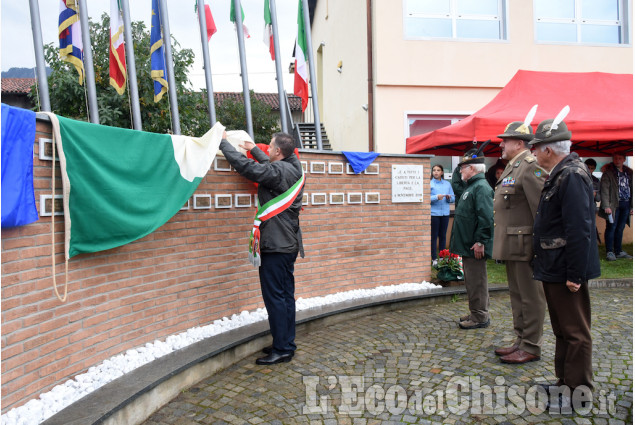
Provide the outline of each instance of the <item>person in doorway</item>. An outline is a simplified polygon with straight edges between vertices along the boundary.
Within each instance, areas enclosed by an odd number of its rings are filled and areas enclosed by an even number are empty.
[[[493,257],[505,262],[512,310],[513,324],[516,339],[511,346],[497,348],[495,352],[503,363],[520,364],[540,359],[546,303],[544,292],[541,283],[532,279],[532,269],[530,263],[533,257],[532,236],[534,220],[546,176],[546,172],[536,163],[536,159],[530,152],[528,144],[533,138],[532,126],[519,121],[509,123],[504,133],[498,136],[501,140],[502,158],[508,160],[508,164],[496,184],[494,200],[494,238]]]
[[[478,149],[470,149],[464,156],[457,167],[465,184],[461,197],[456,206],[450,242],[450,251],[463,257],[464,275],[470,313],[459,319],[459,328],[464,329],[472,329],[488,327],[490,323],[486,260],[491,257],[492,252],[493,224],[493,191],[487,182],[485,176],[485,165],[482,151],[487,142]]]
[[[597,162],[592,158],[585,160],[584,162],[591,175],[593,183],[594,195],[594,199],[597,203],[601,201],[600,194],[600,179],[593,175],[597,167]]]
[[[622,250],[623,231],[627,223],[630,227],[630,221],[633,211],[633,170],[624,165],[625,157],[623,154],[614,154],[612,162],[603,167],[603,172],[600,184],[600,195],[601,199],[599,212],[599,216],[606,219],[605,240],[607,261],[614,261],[618,258],[627,258],[631,260],[632,256]]]
[[[591,391],[593,387],[591,323],[591,307],[588,281],[600,275],[598,248],[595,242],[595,207],[591,175],[576,153],[570,153],[571,134],[563,120],[562,111],[558,118],[546,120],[539,124],[534,140],[529,144],[534,148],[538,164],[549,173],[541,194],[533,229],[533,247],[534,251],[533,270],[534,279],[542,281],[556,342],[554,364],[558,387],[565,386],[569,388],[569,397],[561,397],[562,406],[570,407],[570,393],[580,386],[582,391]]]
[[[305,176],[300,162],[294,153],[295,143],[291,135],[284,133],[275,133],[271,139],[268,156],[253,143],[246,140],[240,147],[251,152],[255,160],[248,158],[233,147],[226,139],[225,133],[219,147],[229,163],[235,168],[238,173],[250,180],[258,183],[258,211],[250,242],[250,259],[255,265],[259,265],[259,274],[262,294],[267,312],[273,344],[263,350],[267,355],[256,360],[258,365],[268,365],[290,361],[293,357],[296,349],[295,338],[295,303],[294,292],[295,288],[294,267],[298,253],[304,257],[299,219],[299,214],[301,209]]]
[[[432,177],[430,181],[431,191],[431,245],[433,266],[437,265],[437,252],[445,249],[446,245],[446,237],[449,220],[450,210],[450,204],[455,202],[455,197],[450,183],[443,179],[444,174],[444,170],[441,165],[437,164],[432,167]],[[438,251],[437,249],[437,238],[438,240]]]

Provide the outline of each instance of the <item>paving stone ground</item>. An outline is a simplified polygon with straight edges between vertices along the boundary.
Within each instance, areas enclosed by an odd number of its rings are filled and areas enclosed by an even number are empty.
[[[456,319],[467,312],[467,300],[463,297],[455,302],[415,307],[373,315],[330,326],[297,337],[298,350],[292,362],[267,367],[254,365],[255,354],[189,388],[149,418],[145,425],[248,424],[366,425],[381,424],[501,424],[598,424],[615,425],[633,422],[633,292],[631,287],[591,289],[592,309],[593,362],[595,385],[593,405],[567,414],[545,411],[535,382],[556,382],[553,372],[554,340],[547,312],[545,327],[542,360],[521,365],[502,365],[493,349],[513,341],[510,301],[507,292],[492,294],[490,310],[492,318],[490,328],[466,331],[458,328]]]

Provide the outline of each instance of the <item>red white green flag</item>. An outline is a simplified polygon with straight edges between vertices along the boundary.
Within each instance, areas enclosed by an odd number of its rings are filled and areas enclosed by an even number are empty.
[[[269,46],[269,51],[271,55],[271,59],[275,61],[275,53],[273,35],[273,31],[271,13],[269,0],[265,0],[264,5],[264,18],[265,24],[263,40],[265,44]]]
[[[127,76],[124,46],[124,27],[119,0],[111,0],[110,17],[110,61],[109,65],[110,77],[110,84],[114,87],[118,94],[122,95],[125,90]]]
[[[299,0],[298,15],[298,35],[296,40],[295,53],[295,67],[294,90],[294,94],[302,99],[302,111],[304,112],[308,104],[308,57],[307,46],[303,14],[303,5],[302,0]]]

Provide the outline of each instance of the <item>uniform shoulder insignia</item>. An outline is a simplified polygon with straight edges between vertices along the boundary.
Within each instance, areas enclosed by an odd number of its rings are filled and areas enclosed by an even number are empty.
[[[536,161],[536,159],[533,155],[529,155],[524,158],[524,160],[528,163],[532,163]]]
[[[539,178],[540,178],[544,175],[546,175],[546,174],[545,170],[539,167],[537,167],[534,171],[534,175]]]

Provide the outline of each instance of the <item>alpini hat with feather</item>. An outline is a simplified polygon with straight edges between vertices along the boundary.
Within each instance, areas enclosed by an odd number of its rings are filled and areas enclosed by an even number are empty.
[[[568,140],[571,140],[572,133],[568,129],[566,125],[563,121],[570,110],[569,106],[566,105],[555,118],[542,121],[538,126],[533,140],[529,144],[533,146],[543,143],[549,143]]]
[[[490,143],[490,139],[481,144],[478,148],[475,147],[471,148],[464,153],[462,158],[458,165],[458,166],[474,164],[484,164],[485,160],[483,152],[484,148]],[[476,144],[476,142],[473,143]]]
[[[530,124],[532,120],[535,115],[538,105],[534,105],[528,113],[524,121],[516,121],[512,122],[505,127],[504,133],[497,136],[498,138],[503,139],[509,138],[518,139],[528,142],[534,139],[534,136],[532,128]]]

